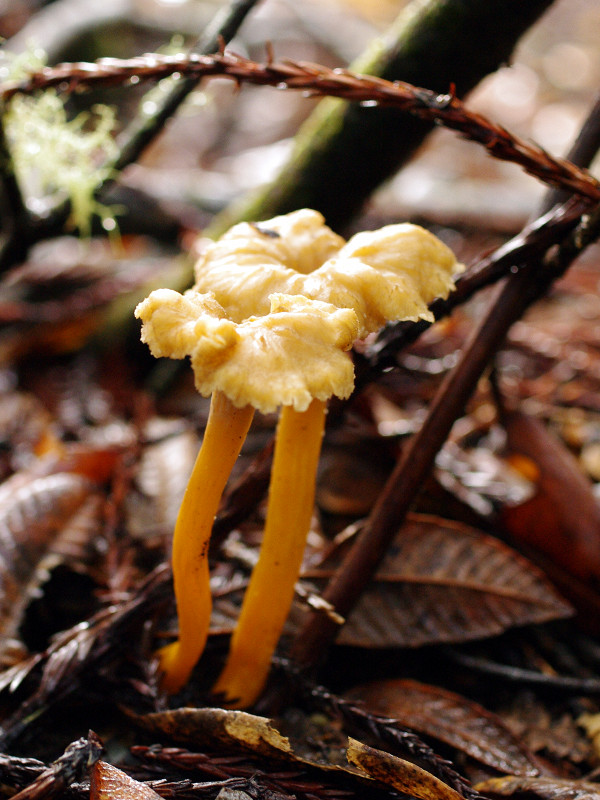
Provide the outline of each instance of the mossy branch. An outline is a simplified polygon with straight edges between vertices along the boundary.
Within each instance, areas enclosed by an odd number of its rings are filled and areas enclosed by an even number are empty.
[[[25,257],[28,247],[40,240],[60,233],[70,217],[84,234],[89,233],[92,213],[104,218],[112,212],[100,201],[119,172],[138,158],[193,89],[198,79],[191,76],[180,78],[162,99],[153,115],[142,115],[131,123],[115,143],[110,134],[113,125],[112,112],[107,106],[97,106],[97,124],[93,130],[82,130],[84,118],[68,121],[62,104],[69,91],[59,85],[60,93],[47,93],[38,104],[31,97],[19,97],[12,103],[1,97],[3,122],[0,145],[2,195],[0,199],[4,228],[0,246],[0,268],[4,268]],[[215,16],[194,47],[202,53],[210,52],[234,36],[257,0],[230,0]],[[15,172],[26,173],[29,166],[46,190],[66,192],[67,199],[55,199],[50,211],[38,216],[27,210]],[[13,58],[15,69],[10,70],[11,77],[17,84],[29,72],[43,70],[38,53],[25,53]],[[31,130],[37,131],[40,151],[51,150],[49,155],[31,155]],[[4,134],[4,124],[15,132],[10,147]],[[57,160],[56,153],[63,153],[63,160]]]

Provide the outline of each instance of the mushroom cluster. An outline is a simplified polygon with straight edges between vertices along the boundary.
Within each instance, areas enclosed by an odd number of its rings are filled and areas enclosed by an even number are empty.
[[[266,414],[280,407],[263,540],[232,638],[227,662],[214,688],[229,703],[244,707],[253,704],[263,688],[273,654],[291,606],[313,510],[316,474],[329,397],[348,398],[353,388],[352,344],[392,320],[430,318],[428,303],[453,289],[452,276],[461,269],[451,251],[432,234],[417,226],[402,223],[355,235],[347,243],[326,226],[320,213],[306,208],[259,224],[240,223],[207,248],[196,265],[196,284],[183,295],[165,288],[155,291],[135,309],[142,322],[142,337],[156,357],[190,358],[198,392],[213,399],[202,445],[180,509],[174,533],[172,559],[180,638],[159,652],[165,690],[177,692],[188,679],[205,646],[210,621],[211,601],[207,552],[212,525],[225,485],[251,424],[255,409]]]

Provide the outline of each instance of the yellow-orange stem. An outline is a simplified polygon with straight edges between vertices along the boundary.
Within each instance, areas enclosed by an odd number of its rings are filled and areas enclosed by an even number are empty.
[[[293,600],[294,588],[299,574],[313,510],[316,476],[325,420],[326,404],[314,399],[306,412],[297,412],[290,405],[282,408],[277,430],[274,458],[271,476],[266,524],[258,562],[255,567],[245,594],[240,615],[232,637],[228,661],[212,691],[224,694],[227,702],[239,707],[247,707],[257,699],[267,678],[272,657]]]
[[[179,511],[173,538],[172,557],[174,584],[179,627],[179,639],[159,650],[160,666],[163,672],[163,688],[171,694],[183,687],[204,650],[208,634],[212,604],[209,579],[208,548],[213,523],[224,488],[247,435],[255,410],[250,406],[236,408],[222,392],[215,392],[212,397],[209,416],[202,444]]]

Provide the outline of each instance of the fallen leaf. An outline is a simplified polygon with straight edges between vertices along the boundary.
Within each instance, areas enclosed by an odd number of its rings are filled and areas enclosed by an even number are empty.
[[[160,796],[149,786],[132,778],[122,771],[104,761],[97,761],[91,772],[90,787],[90,800],[159,800]]]
[[[92,495],[93,487],[87,479],[75,474],[61,473],[38,477],[26,476],[18,472],[1,486],[0,494],[0,631],[4,637],[16,635],[23,613],[33,593],[45,577],[49,567],[55,565],[62,552],[61,538],[85,503]],[[66,540],[63,545],[68,548],[74,544]],[[71,532],[78,527],[75,523]]]
[[[285,764],[295,771],[307,772],[327,782],[359,784],[358,789],[370,782],[365,775],[346,765],[317,762],[298,754],[293,748],[289,740],[278,731],[269,719],[244,712],[214,708],[181,708],[133,717],[142,728],[153,736],[167,736],[174,741],[184,745],[191,744],[196,748],[204,748],[210,752],[217,750],[232,754],[244,754],[256,761],[260,770],[261,759],[280,763],[275,771],[278,775]]]
[[[464,800],[460,794],[437,778],[414,764],[398,757],[377,749],[368,746],[350,738],[347,754],[349,763],[360,769],[367,776],[386,786],[395,788],[404,793],[420,800]]]
[[[507,433],[509,449],[532,460],[538,469],[537,492],[535,496],[521,505],[505,508],[502,515],[503,524],[518,539],[538,549],[575,576],[587,580],[592,578],[600,579],[600,507],[594,495],[591,484],[574,457],[560,441],[548,431],[542,422],[520,412],[508,412],[503,420]]]
[[[416,647],[433,643],[466,641],[496,635],[511,627],[543,622],[572,615],[571,609],[536,567],[502,542],[475,529],[459,523],[425,515],[412,514],[399,531],[371,586],[364,594],[338,637],[338,643],[363,647]],[[317,568],[307,570],[302,577],[320,585],[330,578],[339,560],[339,552]]]
[[[218,708],[181,708],[173,710],[148,714],[138,718],[141,725],[152,733],[166,733],[176,741],[193,742],[195,746],[210,747],[216,743],[237,750],[244,750],[267,757],[292,757],[292,752],[289,740],[278,732],[266,718],[239,711],[226,710]]]
[[[597,783],[544,777],[534,778],[508,776],[500,778],[489,779],[476,785],[476,789],[481,793],[490,798],[502,798],[507,797],[546,800],[600,800],[600,787]]]
[[[349,694],[350,699],[362,701],[372,711],[394,718],[403,726],[441,741],[498,771],[527,776],[535,776],[540,773],[533,756],[498,716],[478,704],[445,689],[411,680],[382,680],[354,688]]]

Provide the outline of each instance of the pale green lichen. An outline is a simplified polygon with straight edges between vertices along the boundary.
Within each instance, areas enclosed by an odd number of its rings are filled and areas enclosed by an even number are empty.
[[[63,99],[56,90],[48,90],[35,96],[15,96],[5,109],[3,122],[13,168],[27,204],[34,211],[67,198],[71,205],[71,223],[85,236],[89,235],[93,216],[98,216],[109,229],[114,227],[113,218],[114,210],[98,202],[95,197],[96,190],[111,174],[111,165],[117,154],[117,147],[112,134],[115,127],[115,116],[112,109],[103,105],[94,106],[91,113],[81,113],[72,119],[68,118]],[[3,79],[20,80],[44,65],[44,54],[36,49],[20,55],[2,54],[0,69]]]

